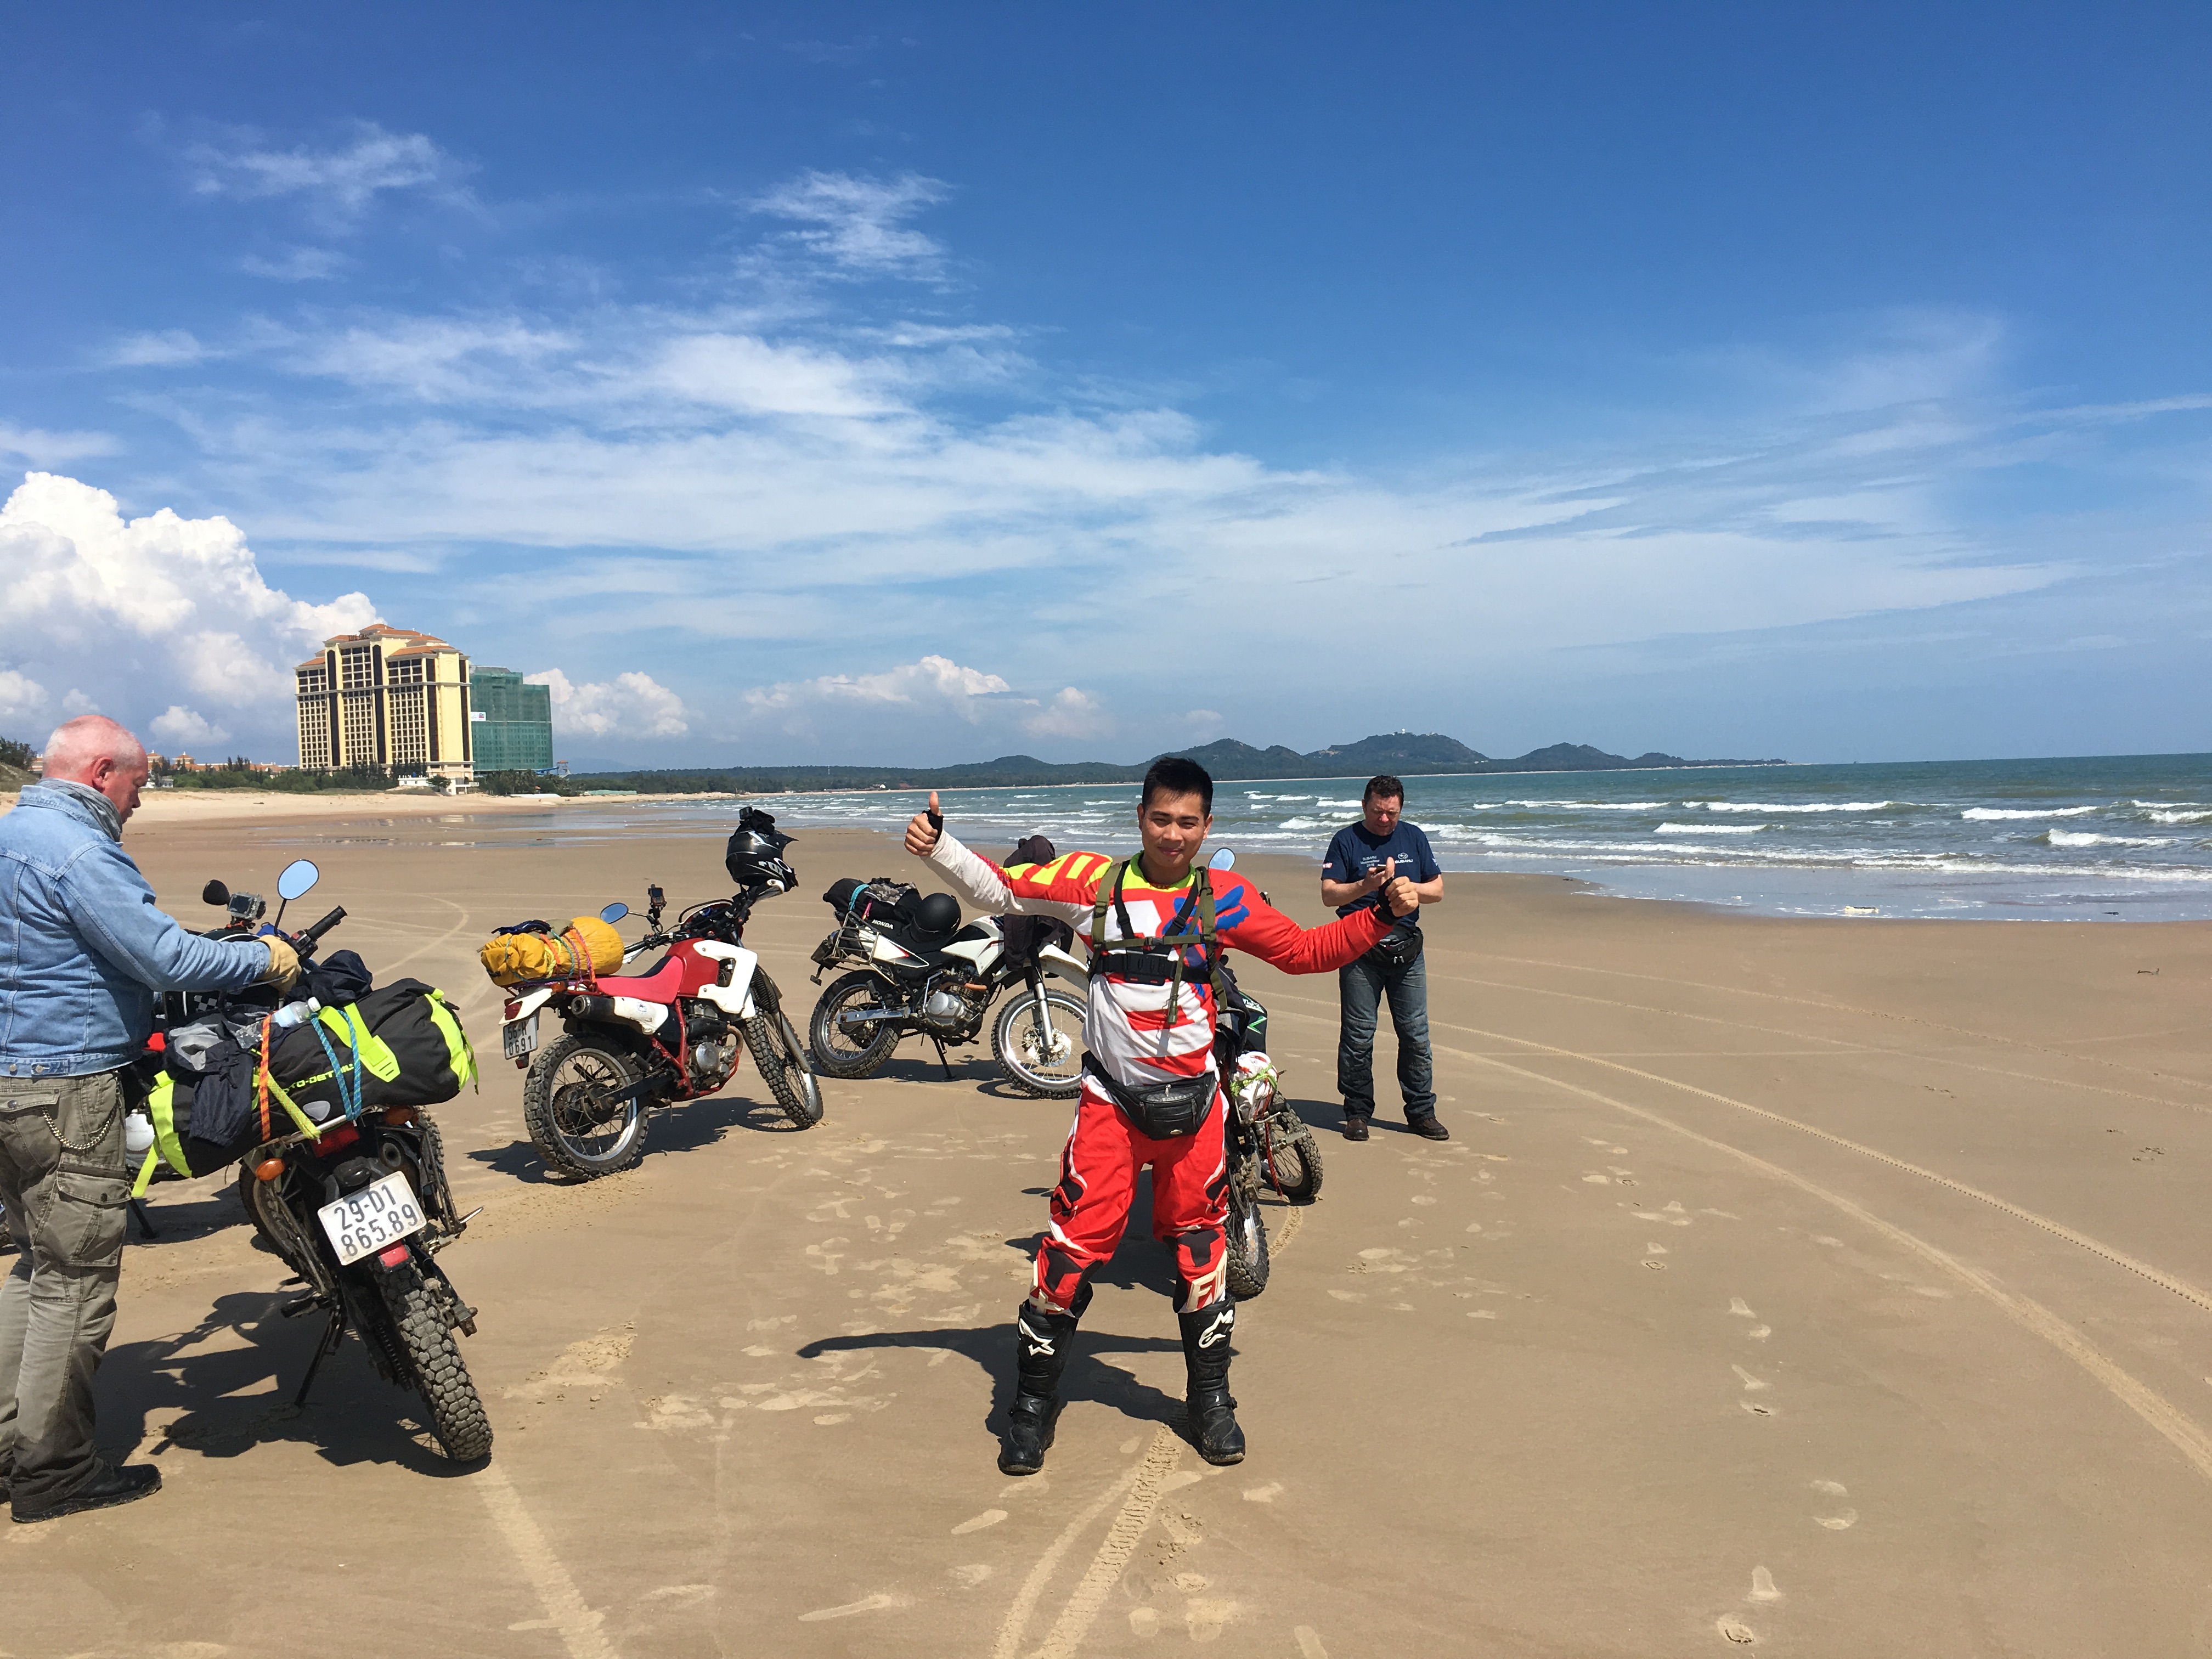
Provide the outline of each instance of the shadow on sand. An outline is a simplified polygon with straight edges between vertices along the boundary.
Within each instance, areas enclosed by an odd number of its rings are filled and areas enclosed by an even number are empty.
[[[352,1334],[325,1361],[307,1407],[295,1409],[290,1402],[326,1325],[319,1312],[289,1321],[277,1312],[286,1296],[264,1292],[237,1292],[221,1297],[198,1326],[175,1336],[112,1347],[101,1368],[100,1415],[103,1443],[132,1448],[146,1438],[149,1417],[180,1407],[152,1449],[177,1446],[210,1458],[234,1457],[264,1443],[293,1442],[310,1446],[331,1464],[385,1463],[441,1478],[467,1473],[477,1465],[453,1463],[433,1449],[426,1415],[414,1396],[383,1382]],[[227,1333],[244,1339],[244,1346],[204,1346]]]

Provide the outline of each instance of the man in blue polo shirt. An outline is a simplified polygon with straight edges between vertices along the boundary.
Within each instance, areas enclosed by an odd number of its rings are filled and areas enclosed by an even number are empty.
[[[1389,937],[1340,971],[1339,1090],[1343,1100],[1345,1138],[1363,1142],[1369,1138],[1368,1121],[1374,1115],[1373,1048],[1381,1004],[1388,999],[1398,1045],[1397,1074],[1408,1126],[1418,1134],[1434,1140],[1449,1139],[1449,1131],[1437,1118],[1419,909],[1396,920]],[[1377,895],[1393,874],[1409,878],[1422,905],[1442,901],[1443,875],[1424,832],[1401,817],[1405,787],[1398,778],[1383,774],[1370,780],[1363,793],[1363,820],[1338,831],[1323,861],[1322,898],[1343,915],[1382,903]]]

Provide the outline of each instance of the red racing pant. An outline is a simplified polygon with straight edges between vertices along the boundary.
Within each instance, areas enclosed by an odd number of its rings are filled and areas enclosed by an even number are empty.
[[[1152,1169],[1152,1232],[1156,1239],[1171,1245],[1176,1260],[1178,1311],[1195,1311],[1226,1295],[1225,1221],[1229,1188],[1224,1134],[1226,1103],[1218,1090],[1209,1115],[1194,1135],[1158,1140],[1140,1133],[1117,1106],[1085,1079],[1071,1133],[1063,1152],[1061,1177],[1050,1199],[1050,1226],[1035,1257],[1035,1294],[1060,1310],[1072,1308],[1087,1272],[1112,1257],[1126,1230],[1138,1171],[1148,1164]]]

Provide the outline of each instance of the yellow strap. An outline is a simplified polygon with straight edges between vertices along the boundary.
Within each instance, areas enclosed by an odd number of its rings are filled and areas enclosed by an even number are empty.
[[[143,1198],[160,1161],[160,1155],[156,1149],[149,1146],[145,1159],[131,1188],[131,1195],[133,1199]]]
[[[399,1077],[401,1067],[396,1056],[386,1042],[368,1030],[352,1004],[342,1009],[323,1009],[318,1016],[319,1023],[344,1040],[359,1055],[366,1070],[383,1082],[391,1083]]]
[[[446,1041],[457,1086],[464,1080],[474,1085],[477,1073],[472,1047],[457,1018],[446,1002],[441,992],[433,989],[427,999],[430,1016]]]

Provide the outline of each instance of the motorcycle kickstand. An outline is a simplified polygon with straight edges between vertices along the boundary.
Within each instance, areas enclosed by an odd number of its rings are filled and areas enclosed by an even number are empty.
[[[143,1199],[133,1198],[129,1200],[129,1207],[131,1214],[139,1225],[143,1237],[149,1239],[157,1238],[161,1236],[151,1222],[150,1215]]]
[[[942,1037],[933,1039],[939,1059],[941,1067],[944,1071],[946,1080],[951,1080],[952,1076]]]
[[[337,1349],[342,1340],[344,1327],[343,1309],[333,1309],[329,1326],[319,1341],[316,1350],[292,1403],[295,1409],[303,1408],[312,1385],[324,1360]]]

